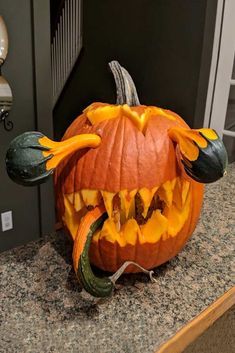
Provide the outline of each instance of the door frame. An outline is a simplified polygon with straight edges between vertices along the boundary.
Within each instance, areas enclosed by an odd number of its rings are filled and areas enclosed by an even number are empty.
[[[235,132],[227,131],[224,126],[225,122],[229,93],[231,84],[235,84],[232,79],[232,73],[235,48],[235,35],[232,42],[231,39],[231,33],[232,33],[235,21],[235,0],[218,0],[216,22],[214,38],[212,59],[206,105],[204,120],[204,127],[210,127],[216,130],[221,138],[225,135],[234,136],[235,138]]]
[[[33,54],[34,76],[34,95],[36,124],[36,129],[52,139],[53,137],[53,128],[52,105],[52,89],[51,70],[50,19],[50,2],[47,0],[31,0],[33,40]],[[40,235],[44,235],[53,231],[55,223],[55,212],[53,184],[52,178],[49,182],[38,186],[39,211],[40,229]]]

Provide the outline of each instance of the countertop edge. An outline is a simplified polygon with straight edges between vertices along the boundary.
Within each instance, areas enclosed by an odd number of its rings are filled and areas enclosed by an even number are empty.
[[[205,331],[217,320],[227,311],[235,304],[235,286],[234,286],[215,301],[198,315],[192,320],[184,326],[178,331],[167,341],[160,346],[154,353],[180,353],[191,343]]]

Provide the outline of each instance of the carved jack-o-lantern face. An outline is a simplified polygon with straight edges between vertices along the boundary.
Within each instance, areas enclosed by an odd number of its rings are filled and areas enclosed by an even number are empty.
[[[101,143],[97,148],[75,153],[72,157],[65,159],[56,170],[55,179],[59,212],[61,217],[75,239],[77,226],[70,214],[83,217],[88,210],[98,205],[104,205],[108,216],[102,227],[93,235],[90,254],[91,261],[99,267],[108,271],[115,271],[127,260],[135,261],[145,268],[152,268],[166,261],[178,252],[194,229],[200,210],[204,185],[198,183],[187,177],[178,164],[175,143],[169,132],[173,135],[177,133],[178,129],[182,129],[189,138],[188,154],[197,153],[189,148],[200,150],[194,142],[190,147],[193,138],[200,143],[207,145],[206,139],[201,136],[199,132],[192,132],[177,114],[154,107],[139,106],[133,108],[126,105],[111,105],[95,103],[86,109],[82,116],[78,117],[69,128],[64,137],[65,141],[76,134],[93,133],[101,136]],[[127,270],[132,271],[137,269],[130,265]],[[218,135],[211,133],[216,140]]]
[[[24,139],[16,140],[7,155],[8,174],[15,180],[25,184],[32,184],[46,178],[56,166],[55,183],[58,213],[74,240],[74,267],[87,290],[94,295],[101,296],[107,294],[102,286],[94,288],[91,284],[93,278],[89,267],[88,254],[91,262],[102,269],[113,272],[118,270],[126,261],[131,261],[146,269],[151,269],[167,261],[178,253],[194,230],[200,212],[203,195],[203,183],[211,182],[218,179],[224,174],[226,165],[226,153],[221,141],[215,132],[210,129],[191,130],[185,122],[176,114],[170,111],[152,106],[139,105],[136,93],[132,91],[127,104],[119,92],[118,104],[114,105],[99,103],[93,103],[73,122],[66,132],[62,142],[54,142],[40,134],[25,134]],[[25,156],[16,156],[12,149],[25,151],[25,147],[30,148],[40,167],[40,173],[34,169],[35,165],[26,168],[19,181],[19,172],[16,160],[26,160]],[[113,64],[116,82],[121,77],[130,89],[132,81],[118,64]],[[140,269],[131,264],[125,271],[132,272]],[[83,235],[89,232],[92,233],[89,240]],[[84,251],[86,254],[84,262],[81,257]]]

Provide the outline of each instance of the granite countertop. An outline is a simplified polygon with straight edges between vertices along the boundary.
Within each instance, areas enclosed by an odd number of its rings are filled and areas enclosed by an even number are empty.
[[[124,275],[119,282],[119,287],[110,299],[100,300],[91,297],[81,289],[73,273],[71,259],[72,244],[62,232],[44,238],[40,240],[4,253],[0,255],[0,353],[28,352],[39,353],[55,352],[102,353],[128,353],[137,352],[152,353],[187,323],[233,286],[232,275],[233,237],[235,233],[235,163],[228,167],[228,175],[220,181],[207,186],[202,216],[193,236],[184,249],[177,257],[155,270],[156,283],[151,283],[145,274]]]

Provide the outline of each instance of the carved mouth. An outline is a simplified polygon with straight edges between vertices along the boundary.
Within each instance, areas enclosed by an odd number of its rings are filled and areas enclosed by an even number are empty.
[[[165,239],[176,236],[183,226],[188,218],[190,211],[191,199],[190,182],[182,178],[178,177],[174,179],[166,182],[159,187],[155,187],[151,190],[146,188],[136,189],[131,191],[125,190],[115,193],[104,191],[84,189],[64,196],[65,209],[65,213],[63,218],[73,237],[75,237],[76,229],[75,225],[81,222],[84,215],[97,205],[104,205],[108,215],[108,219],[104,223],[102,229],[96,232],[93,238],[94,241],[103,238],[111,242],[117,241],[121,247],[127,244],[134,245],[138,240],[141,244],[146,242],[153,243],[157,241],[161,238]]]

